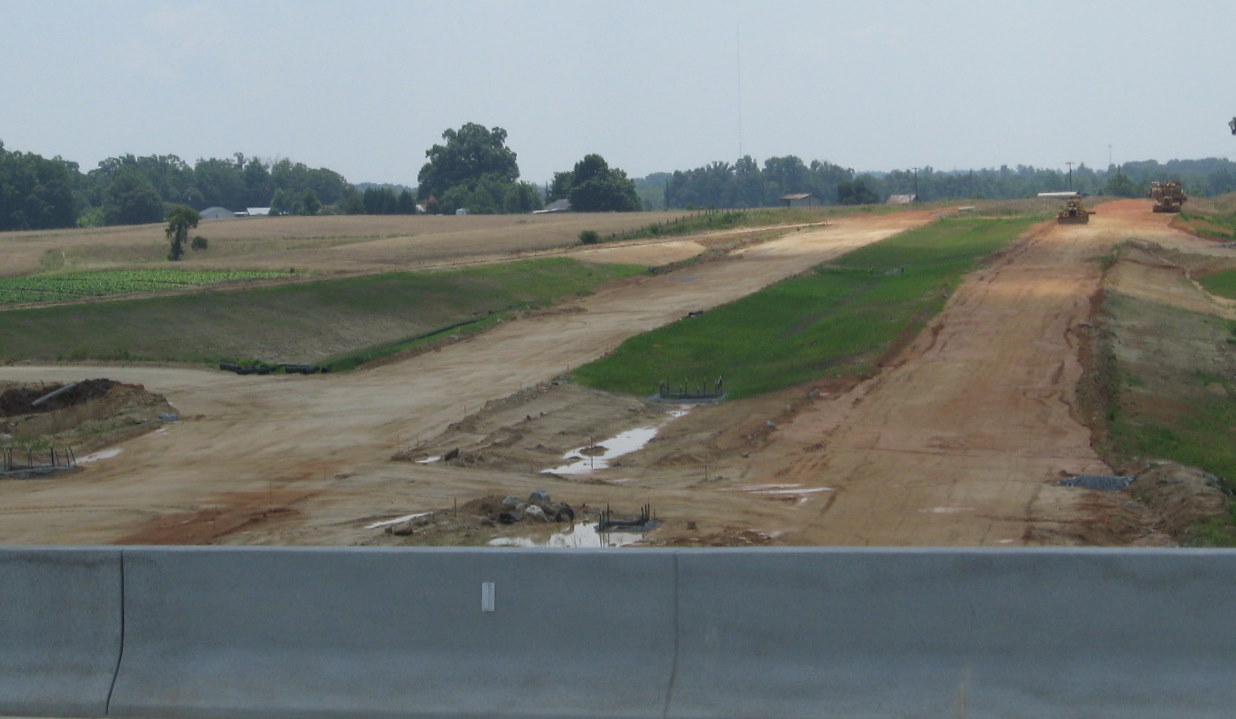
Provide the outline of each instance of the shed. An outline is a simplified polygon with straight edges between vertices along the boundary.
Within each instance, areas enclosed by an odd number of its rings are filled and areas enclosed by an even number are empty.
[[[794,207],[817,206],[822,204],[819,198],[810,193],[794,193],[781,196],[780,200],[785,207]]]
[[[199,214],[200,220],[232,219],[236,217],[236,213],[220,206],[212,206],[201,211]]]
[[[533,211],[532,214],[542,214],[566,212],[571,210],[571,205],[569,199],[558,199],[546,205],[542,209]]]
[[[907,205],[915,203],[917,200],[917,194],[895,194],[888,197],[886,204],[895,205]]]

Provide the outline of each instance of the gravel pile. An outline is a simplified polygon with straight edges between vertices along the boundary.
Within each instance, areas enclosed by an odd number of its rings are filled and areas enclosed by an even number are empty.
[[[1058,486],[1077,487],[1101,491],[1119,491],[1129,486],[1135,480],[1134,476],[1079,475],[1058,481]]]

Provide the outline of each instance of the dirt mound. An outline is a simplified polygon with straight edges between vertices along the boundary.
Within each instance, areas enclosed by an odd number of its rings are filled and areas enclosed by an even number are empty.
[[[126,384],[105,378],[62,384],[31,383],[7,386],[0,394],[0,438],[5,444],[71,446],[77,455],[138,435],[155,428],[162,422],[178,418],[176,412],[163,395],[149,392],[142,385]]]
[[[0,416],[9,417],[28,414],[52,412],[84,403],[92,399],[105,395],[118,382],[108,379],[93,379],[67,385],[55,384],[37,387],[31,386],[18,386],[6,388],[0,395]]]
[[[1159,516],[1161,530],[1179,539],[1186,539],[1186,533],[1195,524],[1225,513],[1229,500],[1222,490],[1219,478],[1200,469],[1181,465],[1173,462],[1163,462],[1140,474],[1128,491]]]

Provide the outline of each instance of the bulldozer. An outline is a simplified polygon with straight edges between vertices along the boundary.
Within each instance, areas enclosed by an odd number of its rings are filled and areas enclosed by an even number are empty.
[[[1057,214],[1057,222],[1061,224],[1085,224],[1089,222],[1089,216],[1094,213],[1085,208],[1080,197],[1075,197],[1067,200],[1064,208]]]
[[[1151,182],[1150,197],[1155,200],[1153,211],[1157,213],[1171,213],[1180,212],[1183,204],[1187,199],[1180,182],[1174,180],[1161,182]]]

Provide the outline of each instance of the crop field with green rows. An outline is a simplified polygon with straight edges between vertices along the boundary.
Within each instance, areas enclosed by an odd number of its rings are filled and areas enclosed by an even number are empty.
[[[209,271],[154,269],[151,270],[105,271],[55,274],[0,278],[0,305],[69,301],[79,299],[104,297],[183,289],[236,281],[285,277],[289,273],[277,271]]]

